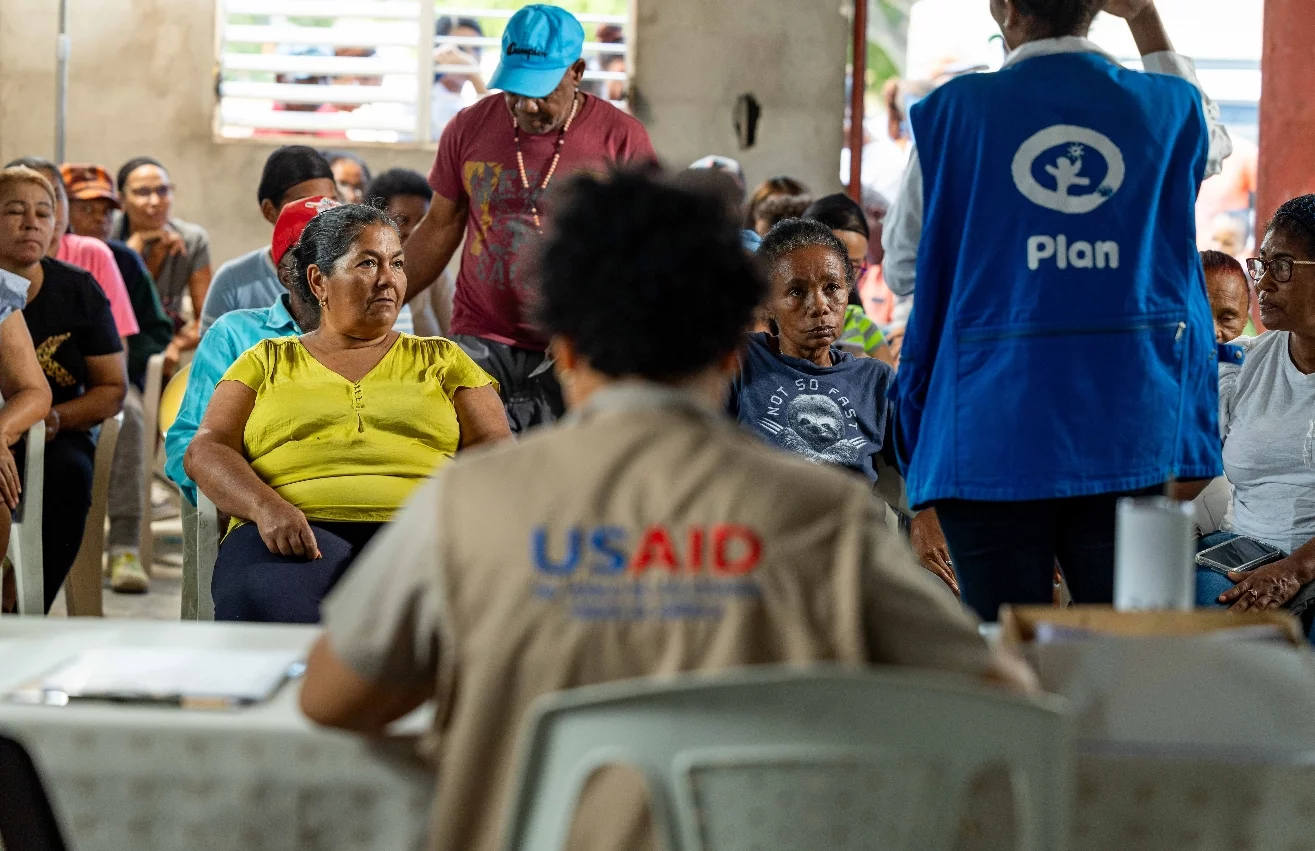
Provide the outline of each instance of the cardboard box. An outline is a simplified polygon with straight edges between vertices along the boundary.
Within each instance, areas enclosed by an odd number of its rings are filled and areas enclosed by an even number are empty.
[[[1000,612],[1001,644],[1021,649],[1035,641],[1038,626],[1044,624],[1067,631],[1088,632],[1094,637],[1151,638],[1194,636],[1225,631],[1252,628],[1275,628],[1293,647],[1306,648],[1307,642],[1297,618],[1285,610],[1274,610],[1232,613],[1222,609],[1213,609],[1119,612],[1109,606],[1086,605],[1061,608],[1046,606],[1002,606]]]

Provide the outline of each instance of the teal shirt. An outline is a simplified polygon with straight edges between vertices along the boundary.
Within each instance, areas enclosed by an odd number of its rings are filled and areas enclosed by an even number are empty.
[[[216,386],[233,363],[244,353],[262,340],[280,337],[298,336],[303,333],[289,312],[286,293],[268,308],[235,310],[218,317],[202,338],[192,361],[187,386],[178,416],[167,433],[165,440],[166,459],[165,472],[192,504],[196,504],[196,484],[186,474],[183,464],[184,455],[202,420]]]

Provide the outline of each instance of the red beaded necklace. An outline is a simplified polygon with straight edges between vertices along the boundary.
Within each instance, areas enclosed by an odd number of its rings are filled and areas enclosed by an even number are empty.
[[[556,140],[554,153],[537,193],[531,190],[528,180],[520,144],[520,131],[514,115],[512,115],[516,155],[520,179],[524,189],[529,195],[529,200],[536,230],[542,231],[541,217],[537,207],[535,195],[546,190],[558,166],[566,135],[578,111],[579,101],[578,92],[573,95],[571,111]]]

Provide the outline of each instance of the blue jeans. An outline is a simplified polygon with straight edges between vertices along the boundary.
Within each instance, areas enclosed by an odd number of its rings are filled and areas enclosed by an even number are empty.
[[[1235,584],[1225,576],[1208,568],[1197,567],[1196,572],[1196,606],[1205,608],[1226,606],[1218,601],[1218,597]],[[1219,531],[1204,536],[1197,541],[1196,553],[1238,538],[1236,534],[1224,531]]]
[[[1219,603],[1218,597],[1226,591],[1234,587],[1234,583],[1227,577],[1215,571],[1199,567],[1196,571],[1196,606],[1204,608],[1226,608],[1232,604]],[[1197,543],[1197,554],[1209,548],[1239,538],[1235,533],[1220,531],[1202,537]],[[1308,613],[1302,620],[1310,642],[1315,645],[1315,617]]]

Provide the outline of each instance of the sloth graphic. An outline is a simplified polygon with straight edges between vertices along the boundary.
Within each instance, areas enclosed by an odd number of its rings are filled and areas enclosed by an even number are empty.
[[[868,441],[862,437],[845,438],[846,416],[836,401],[825,395],[813,394],[795,396],[788,405],[785,425],[765,417],[759,419],[759,424],[783,447],[816,463],[855,466],[861,463]]]

